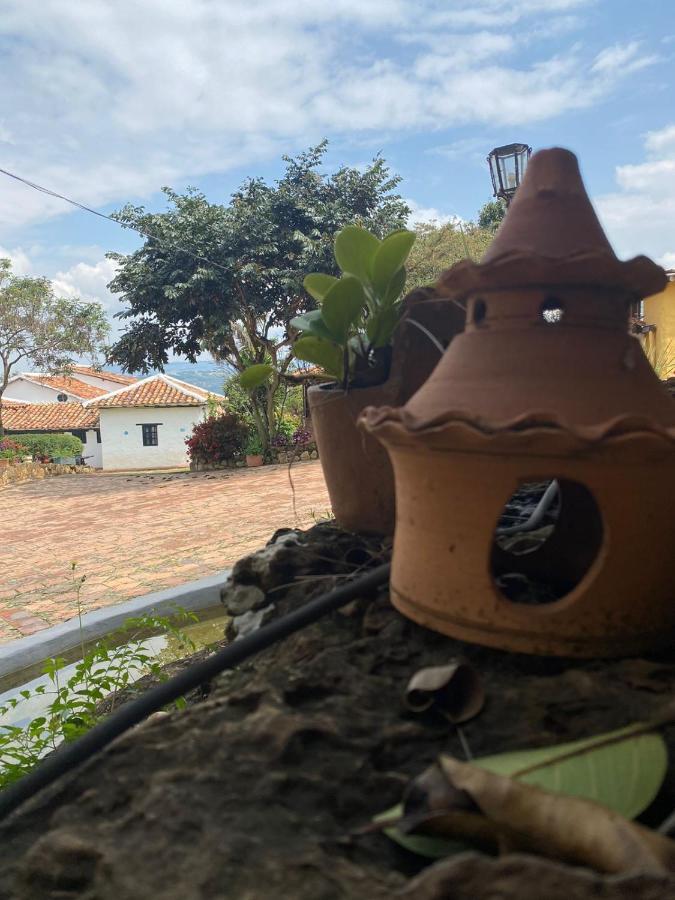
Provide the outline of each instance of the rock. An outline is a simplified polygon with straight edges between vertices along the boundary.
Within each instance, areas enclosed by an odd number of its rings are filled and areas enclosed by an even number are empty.
[[[675,900],[675,878],[650,874],[638,874],[609,877],[528,855],[514,854],[495,859],[472,853],[466,853],[432,865],[411,881],[406,888],[395,895],[403,900],[489,900],[617,900]]]
[[[253,611],[253,610],[236,617],[232,621],[232,630],[234,634],[234,638],[240,638],[252,633],[272,619],[275,607],[271,604],[264,608]]]
[[[305,450],[300,453],[300,459],[303,460],[309,460],[310,458],[310,452]]]
[[[319,455],[317,450],[312,450],[310,453],[311,460],[312,459],[318,459]]]
[[[226,610],[231,616],[236,617],[241,616],[251,611],[259,609],[268,603],[264,591],[255,585],[247,584],[232,584],[230,583],[223,588],[221,592],[221,600]]]

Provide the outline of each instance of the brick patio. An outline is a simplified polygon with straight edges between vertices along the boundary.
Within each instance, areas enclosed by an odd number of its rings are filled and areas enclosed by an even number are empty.
[[[295,462],[291,472],[295,493],[295,513],[287,466],[266,466],[259,469],[218,472],[164,474],[71,475],[16,485],[0,490],[0,644],[76,616],[76,594],[72,584],[71,561],[77,561],[77,574],[87,576],[80,596],[84,612],[209,575],[231,566],[237,559],[264,544],[278,527],[299,525],[308,527],[331,507],[319,462]]]

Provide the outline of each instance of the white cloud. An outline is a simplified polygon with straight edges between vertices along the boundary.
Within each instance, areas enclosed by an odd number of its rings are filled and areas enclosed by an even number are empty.
[[[630,256],[643,253],[660,260],[664,265],[672,265],[675,261],[675,124],[669,124],[658,131],[648,132],[644,140],[646,158],[641,162],[622,165],[616,168],[617,190],[595,199],[598,210],[610,238],[614,243],[620,256]]]
[[[461,221],[459,216],[452,214],[444,213],[433,207],[426,207],[419,205],[416,201],[409,199],[405,200],[410,209],[410,214],[408,218],[407,224],[409,228],[413,228],[416,224],[427,224],[444,225],[453,222],[457,222]]]
[[[116,271],[116,262],[105,258],[94,264],[79,262],[66,270],[57,272],[51,280],[56,295],[98,302],[110,313],[117,312],[120,308],[119,299],[108,291],[107,286],[114,276]]]
[[[0,78],[3,84],[3,167],[91,206],[148,196],[162,186],[278,155],[323,137],[441,129],[461,124],[520,125],[591,105],[612,91],[630,69],[654,60],[638,43],[609,47],[594,58],[574,44],[553,58],[535,41],[532,46],[537,62],[524,64],[515,53],[530,31],[590,5],[594,0],[485,0],[421,0],[416,5],[402,0],[333,0],[271,0],[215,2],[211,0],[130,0],[74,2],[65,0],[4,0],[0,28]],[[5,179],[0,194],[0,225],[9,236],[15,228],[70,211],[62,202]],[[514,36],[503,29],[520,22]]]
[[[0,245],[0,258],[8,258],[12,265],[12,274],[16,276],[24,276],[32,273],[32,268],[30,259],[27,253],[21,247],[10,249]]]

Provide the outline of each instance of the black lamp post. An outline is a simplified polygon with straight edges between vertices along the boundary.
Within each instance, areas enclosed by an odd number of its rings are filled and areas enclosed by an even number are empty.
[[[525,143],[512,143],[492,150],[487,158],[489,165],[493,185],[494,195],[509,204],[522,180],[532,149]]]

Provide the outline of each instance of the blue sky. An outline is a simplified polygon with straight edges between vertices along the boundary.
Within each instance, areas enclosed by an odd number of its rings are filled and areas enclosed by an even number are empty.
[[[664,0],[443,0],[156,0],[0,0],[0,74],[4,91],[0,114],[0,166],[107,213],[128,201],[161,209],[160,186],[197,186],[215,201],[223,201],[247,175],[275,178],[281,171],[281,153],[294,154],[325,137],[330,141],[328,167],[363,164],[380,151],[403,180],[400,190],[419,220],[473,217],[492,192],[484,157],[493,146],[521,139],[536,147],[563,145],[579,154],[586,184],[619,255],[646,253],[675,268],[675,18]],[[111,314],[121,305],[105,288],[114,271],[104,252],[132,250],[138,241],[126,231],[0,176],[0,254],[12,257],[17,273],[48,275],[62,294],[101,300]]]

